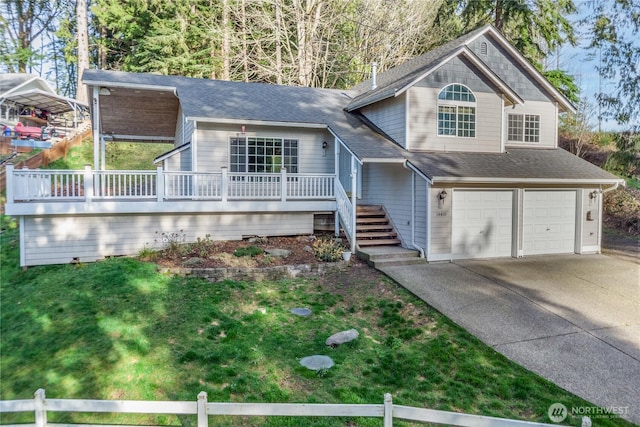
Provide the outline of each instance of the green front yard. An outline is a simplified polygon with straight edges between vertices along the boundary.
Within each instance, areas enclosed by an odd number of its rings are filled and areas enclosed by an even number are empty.
[[[398,404],[503,417],[550,422],[546,411],[554,401],[570,407],[591,405],[513,363],[486,346],[385,277],[355,261],[345,272],[310,280],[290,280],[256,283],[228,281],[214,284],[202,280],[158,274],[156,265],[122,257],[92,264],[36,267],[23,271],[18,267],[18,239],[16,230],[6,229],[1,235],[0,396],[1,400],[31,398],[36,389],[45,388],[49,398],[173,400],[195,400],[199,391],[207,391],[210,401],[347,403],[382,403],[384,393],[391,393]],[[211,420],[212,425],[244,425],[367,426],[382,425],[378,419],[229,418]],[[195,426],[195,417],[145,416],[109,417],[111,423],[146,423]],[[326,371],[312,372],[299,365],[300,358],[315,354],[331,355],[337,365]],[[356,341],[331,349],[324,344],[329,335],[354,327],[361,334]],[[49,414],[49,422],[104,422],[107,416]],[[297,317],[288,311],[295,307],[307,307],[314,311],[310,317]],[[27,421],[27,416],[2,415],[2,424]],[[598,425],[631,425],[619,419],[597,420]],[[570,416],[563,424],[580,425],[580,417]]]

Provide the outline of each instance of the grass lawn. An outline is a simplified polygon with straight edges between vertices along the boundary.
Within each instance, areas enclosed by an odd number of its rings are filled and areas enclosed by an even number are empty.
[[[228,281],[214,284],[203,280],[158,274],[155,265],[128,258],[118,258],[92,264],[34,267],[23,272],[18,266],[18,230],[8,228],[1,235],[0,400],[32,398],[35,389],[44,388],[50,398],[173,400],[195,400],[199,391],[207,391],[210,401],[349,403],[382,403],[384,393],[389,392],[397,404],[546,422],[550,422],[546,411],[552,403],[560,402],[569,407],[593,406],[506,359],[382,275],[357,262],[344,272],[310,280],[290,280],[257,283]],[[225,418],[210,419],[213,426],[265,425],[270,426],[380,426],[380,419]],[[195,426],[195,417],[149,416],[120,416],[108,418],[111,423],[146,423]],[[300,358],[315,354],[331,355],[337,365],[318,374],[299,365]],[[361,336],[355,341],[332,350],[323,344],[330,334],[355,327]],[[105,415],[49,414],[49,422],[106,422]],[[309,307],[314,313],[308,318],[296,317],[288,311],[295,307]],[[3,415],[1,423],[26,422],[28,415]],[[597,419],[593,425],[632,425],[619,419]],[[580,425],[579,417],[570,415],[563,424]]]
[[[154,158],[173,148],[173,144],[149,143],[141,143],[107,142],[105,154],[107,170],[155,170],[157,166],[153,162]],[[67,154],[66,158],[61,158],[56,161],[49,164],[48,169],[67,169],[76,170],[83,169],[86,164],[93,164],[93,138],[87,138],[78,146],[72,147]]]

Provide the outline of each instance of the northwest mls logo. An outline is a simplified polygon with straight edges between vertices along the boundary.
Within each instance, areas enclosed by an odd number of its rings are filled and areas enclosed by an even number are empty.
[[[549,407],[548,411],[548,415],[551,421],[559,423],[565,420],[568,414],[568,410],[566,406],[561,403],[554,403]]]

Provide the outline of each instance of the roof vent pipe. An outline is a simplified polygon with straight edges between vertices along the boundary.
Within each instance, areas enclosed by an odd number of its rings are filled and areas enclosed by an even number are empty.
[[[376,89],[377,85],[377,62],[372,62],[371,67],[371,90],[372,90]]]

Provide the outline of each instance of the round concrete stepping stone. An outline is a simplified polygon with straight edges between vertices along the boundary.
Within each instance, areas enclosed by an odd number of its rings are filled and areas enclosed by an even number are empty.
[[[330,357],[322,355],[315,355],[311,356],[305,357],[300,360],[300,364],[305,367],[311,370],[317,371],[330,368],[334,365],[334,361]]]
[[[309,316],[312,312],[310,309],[306,308],[294,308],[290,310],[290,312],[296,315],[303,317]]]
[[[342,331],[332,335],[326,341],[326,345],[330,346],[335,348],[340,345],[357,339],[359,335],[358,331],[354,329],[349,329],[351,330]]]

